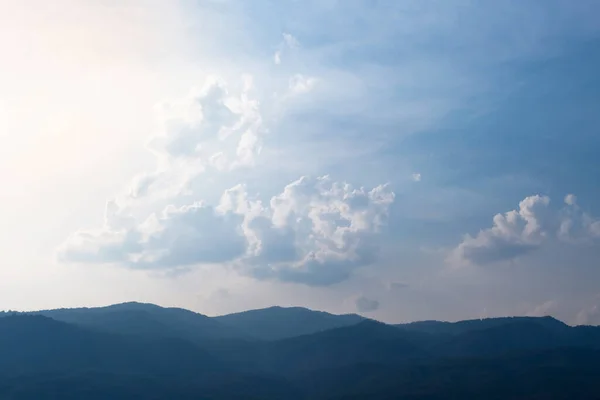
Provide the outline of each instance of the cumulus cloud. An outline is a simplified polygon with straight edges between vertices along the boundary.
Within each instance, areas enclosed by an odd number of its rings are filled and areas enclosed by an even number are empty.
[[[371,312],[377,310],[379,307],[379,301],[372,299],[370,299],[364,296],[361,296],[356,299],[355,303],[357,311],[362,312]]]
[[[588,242],[599,236],[596,230],[599,222],[583,211],[577,206],[575,195],[569,195],[565,197],[565,208],[556,211],[550,207],[550,199],[546,196],[535,195],[526,198],[519,203],[519,208],[502,214],[497,214],[493,219],[493,227],[482,230],[474,237],[467,235],[463,241],[454,249],[449,257],[451,261],[481,265],[514,259],[535,250],[547,242],[555,240],[572,243],[583,243]]]
[[[252,166],[262,149],[263,122],[258,100],[252,98],[253,84],[252,77],[244,75],[242,90],[232,90],[225,80],[216,76],[209,76],[201,86],[182,99],[162,102],[156,106],[161,131],[149,140],[148,147],[157,157],[158,166],[156,170],[142,174],[133,179],[128,195],[134,200],[154,194],[160,194],[167,197],[179,195],[193,178],[210,169],[223,171]]]
[[[242,218],[232,213],[220,213],[212,207],[201,203],[194,203],[183,207],[168,206],[159,214],[152,214],[139,224],[127,226],[109,221],[115,216],[108,216],[106,225],[98,231],[82,231],[74,233],[59,250],[59,259],[66,261],[92,263],[119,263],[136,268],[174,268],[203,263],[216,263],[230,261],[244,254],[246,246],[244,237],[239,227]]]
[[[379,185],[369,189],[331,180],[328,176],[303,177],[286,185],[280,193],[264,198],[249,195],[246,185],[239,184],[223,192],[217,204],[208,204],[193,191],[204,172],[223,173],[241,167],[252,167],[261,150],[261,132],[266,130],[258,101],[252,98],[253,82],[251,77],[245,75],[240,89],[231,88],[222,78],[211,76],[185,99],[161,103],[157,108],[162,131],[151,139],[148,146],[157,156],[158,166],[155,171],[143,173],[134,178],[126,195],[107,202],[104,226],[91,230],[81,230],[72,234],[59,249],[58,258],[65,262],[118,264],[133,268],[160,270],[179,269],[208,264],[224,264],[256,278],[303,283],[309,285],[330,285],[346,279],[354,269],[369,265],[378,257],[376,237],[387,218],[394,194],[388,185]],[[288,90],[293,94],[306,93],[315,85],[315,78],[298,75],[290,77]],[[284,38],[285,47],[294,48],[299,45],[294,37],[286,34]]]
[[[593,243],[593,240],[600,237],[600,221],[594,218],[579,207],[576,196],[569,194],[564,199],[566,206],[561,212],[560,217],[560,222],[558,234],[561,239],[566,242],[583,244],[588,243]]]
[[[59,250],[59,258],[64,261],[92,263],[117,263],[136,268],[159,268],[166,269],[199,264],[230,263],[244,273],[260,279],[271,279],[315,285],[328,285],[342,281],[356,268],[370,264],[377,258],[377,247],[374,239],[387,218],[389,208],[395,197],[387,185],[380,185],[370,190],[332,181],[328,176],[317,178],[304,177],[287,185],[281,193],[272,197],[267,207],[259,200],[250,199],[244,185],[238,185],[224,192],[218,206],[214,207],[199,202],[179,207],[171,205],[136,224],[132,218],[120,215],[120,210],[114,202],[107,207],[105,226],[100,230],[75,232]]]
[[[239,148],[240,143],[247,147],[248,143],[255,140],[249,140],[248,136],[257,137],[262,121],[257,100],[250,99],[249,93],[252,89],[252,78],[248,76],[244,77],[244,87],[241,93],[232,93],[224,80],[218,77],[213,76],[208,78],[199,90],[193,90],[185,99],[163,102],[156,107],[158,111],[163,131],[151,139],[149,147],[160,155],[164,156],[171,162],[192,158],[206,164],[210,157],[227,150]],[[233,158],[230,162],[240,164],[240,160]],[[257,143],[253,144],[258,152]]]
[[[380,185],[370,190],[363,188],[354,188],[347,183],[333,182],[327,175],[319,178],[303,177],[285,187],[282,193],[272,197],[267,208],[257,201],[249,201],[242,187],[226,192],[221,201],[221,207],[244,215],[244,231],[249,243],[247,259],[242,260],[250,274],[258,278],[297,282],[313,285],[328,285],[342,281],[350,275],[353,269],[370,264],[377,257],[377,247],[373,240],[387,217],[389,208],[394,199],[394,195],[387,185]]]

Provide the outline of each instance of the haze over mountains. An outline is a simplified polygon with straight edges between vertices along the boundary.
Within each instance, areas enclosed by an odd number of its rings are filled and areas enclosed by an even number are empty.
[[[598,398],[600,394],[600,327],[584,326],[571,327],[551,317],[522,317],[473,320],[453,323],[430,321],[390,325],[353,315],[337,315],[300,308],[273,307],[212,318],[186,310],[139,303],[125,303],[106,307],[50,310],[24,313],[2,313],[0,320],[0,393],[1,399],[105,399],[151,398],[156,399],[345,399],[540,398]]]

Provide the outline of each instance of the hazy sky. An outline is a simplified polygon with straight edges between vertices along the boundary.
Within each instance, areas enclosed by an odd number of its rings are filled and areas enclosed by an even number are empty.
[[[298,305],[335,312],[355,312],[392,322],[425,319],[453,320],[503,315],[553,315],[570,323],[600,324],[600,3],[594,0],[501,1],[235,0],[174,1],[34,0],[0,2],[0,250],[0,309],[31,309],[99,305],[134,300],[187,308],[211,315],[275,305]]]

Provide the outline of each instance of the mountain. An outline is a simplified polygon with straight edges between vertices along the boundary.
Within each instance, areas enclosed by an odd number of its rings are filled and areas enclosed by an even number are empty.
[[[9,400],[64,399],[211,399],[220,398],[261,399],[298,398],[287,381],[265,375],[239,374],[195,345],[179,339],[151,339],[94,331],[38,315],[8,315],[0,320],[0,398]]]
[[[243,348],[237,348],[229,352],[224,352],[216,355],[230,364],[252,371],[259,371],[288,376],[301,371],[319,369],[333,368],[364,363],[396,364],[403,363],[416,358],[423,357],[427,354],[412,342],[411,335],[386,324],[370,320],[366,320],[357,324],[306,335],[275,341],[259,343]]]
[[[336,315],[299,307],[272,307],[263,309],[254,310],[214,317],[214,320],[226,325],[255,338],[263,340],[276,340],[314,333],[340,327],[353,325],[365,320],[362,316],[354,314]]]
[[[573,341],[581,346],[585,346],[596,349],[600,349],[600,326],[577,326],[572,328]]]
[[[238,340],[246,340],[250,338],[241,332],[214,319],[204,315],[180,308],[165,308],[151,304],[131,302],[104,307],[45,310],[34,313],[57,320],[101,331],[121,334],[136,335],[157,338],[180,338],[199,344],[211,343],[217,341],[237,339]]]
[[[552,327],[534,320],[518,319],[507,323],[484,329],[472,330],[456,336],[449,340],[442,343],[435,347],[435,351],[440,355],[457,357],[474,356],[483,356],[528,350],[535,350],[556,348],[566,346],[578,346],[574,338],[572,328],[564,327]]]
[[[600,362],[600,352],[586,349],[555,349],[545,351],[527,352],[516,355],[488,358],[440,360],[432,360],[400,365],[361,364],[344,367],[309,371],[296,377],[294,381],[297,385],[306,388],[308,399],[376,399],[380,400],[405,399],[439,400],[454,399],[492,400],[522,399],[587,400],[600,398],[600,381],[598,377],[598,366]]]
[[[91,370],[129,373],[133,372],[156,373],[197,373],[224,369],[224,365],[204,351],[188,342],[175,339],[147,340],[93,331],[38,315],[13,315],[0,319],[0,375],[13,375],[34,372],[65,372]]]
[[[538,350],[562,347],[581,347],[600,348],[600,327],[571,327],[558,320],[551,317],[504,317],[478,320],[459,321],[455,323],[428,321],[397,325],[400,330],[415,334],[423,348],[440,357],[464,357],[497,355],[528,350]]]
[[[440,335],[457,335],[473,331],[487,329],[505,325],[510,323],[527,321],[546,326],[553,329],[563,329],[568,326],[560,321],[548,316],[544,317],[507,317],[491,318],[467,320],[455,322],[435,321],[420,321],[402,324],[395,324],[396,327],[409,331],[426,333]]]
[[[0,398],[9,400],[58,399],[236,399],[340,400],[357,399],[600,399],[600,327],[585,326],[571,327],[551,317],[519,317],[464,321],[453,323],[430,321],[394,326],[356,316],[339,316],[297,308],[273,308],[212,318],[181,309],[163,308],[149,304],[125,303],[107,307],[43,311],[35,313],[0,313]]]
[[[213,377],[206,379],[160,375],[109,373],[90,372],[86,371],[67,374],[39,374],[6,378],[0,377],[0,398],[4,400],[126,400],[221,400],[307,400],[304,392],[286,380],[264,376],[246,376],[230,375]]]

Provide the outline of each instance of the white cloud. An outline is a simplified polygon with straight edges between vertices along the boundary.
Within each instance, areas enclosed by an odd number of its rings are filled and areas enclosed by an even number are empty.
[[[576,203],[576,196],[572,194],[569,194],[565,196],[564,200],[565,204],[570,205],[575,205]]]
[[[353,269],[370,264],[377,256],[377,246],[373,243],[373,239],[386,219],[389,207],[395,198],[387,185],[380,185],[369,191],[363,188],[357,189],[346,183],[332,182],[328,176],[314,179],[303,177],[285,187],[282,193],[271,198],[268,208],[259,202],[249,200],[244,187],[239,186],[226,191],[221,200],[220,208],[244,215],[243,229],[248,240],[247,257],[239,262],[249,273],[258,278],[300,282],[312,285],[325,285],[341,281],[350,275]]]
[[[380,185],[369,190],[334,181],[327,176],[316,178],[303,177],[289,184],[264,206],[260,200],[249,197],[244,183],[223,192],[219,205],[214,206],[204,203],[189,182],[203,178],[207,170],[224,173],[240,167],[252,167],[261,150],[260,133],[266,129],[257,100],[251,98],[253,84],[251,76],[244,76],[242,88],[237,91],[219,77],[211,75],[201,87],[182,100],[166,102],[157,107],[163,131],[150,140],[149,147],[157,156],[157,170],[137,175],[127,193],[108,203],[103,228],[75,232],[59,249],[59,259],[78,263],[114,263],[136,268],[172,269],[205,264],[226,264],[256,278],[300,282],[310,285],[328,285],[346,279],[354,269],[371,263],[377,258],[377,245],[374,238],[387,217],[394,195],[387,185]],[[288,91],[293,95],[311,91],[317,79],[297,74],[290,78]],[[292,36],[284,36],[288,47],[298,46]]]
[[[270,202],[272,230],[292,229],[293,234],[285,237],[295,240],[298,257],[293,262],[262,264],[256,273],[274,275],[282,280],[299,281],[314,284],[326,284],[344,280],[356,268],[370,264],[377,258],[377,245],[372,241],[387,217],[389,208],[394,199],[394,194],[387,185],[381,185],[369,190],[362,188],[354,188],[349,184],[331,181],[328,176],[314,179],[304,177],[286,186],[282,193],[272,198]],[[260,255],[268,255],[273,252],[279,252],[281,244],[277,242],[278,246],[266,246]]]
[[[208,78],[201,88],[182,100],[165,102],[157,106],[164,131],[150,140],[149,147],[165,158],[164,162],[173,164],[179,162],[195,162],[206,167],[211,157],[235,149],[238,157],[231,157],[231,167],[251,164],[260,147],[258,136],[262,123],[258,101],[249,98],[249,93],[252,89],[252,77],[245,77],[244,88],[240,93],[232,94],[226,82],[219,77],[213,76]]]
[[[546,196],[534,195],[526,198],[519,203],[519,208],[502,214],[497,214],[493,219],[493,227],[482,230],[474,237],[468,235],[450,254],[449,261],[458,263],[487,264],[514,259],[537,249],[546,243],[556,240],[567,243],[587,243],[599,236],[596,230],[600,222],[594,219],[577,206],[574,195],[568,195],[565,199],[565,208],[558,210],[553,210],[550,206],[550,199]]]
[[[580,208],[574,195],[569,195],[564,198],[566,206],[561,212],[561,217],[558,235],[563,241],[576,244],[592,243],[594,239],[600,237],[600,221],[594,218]]]
[[[184,193],[192,180],[209,170],[228,171],[253,165],[262,148],[263,121],[258,100],[251,98],[250,94],[253,90],[252,77],[243,76],[243,87],[238,91],[232,89],[221,77],[209,76],[200,88],[181,100],[166,101],[156,106],[162,131],[149,140],[148,147],[157,157],[157,170],[144,173],[134,178],[127,194],[128,200],[150,197],[170,198]]]
[[[422,177],[420,173],[413,173],[411,177],[412,177],[412,180],[416,182],[420,182]]]
[[[107,206],[105,226],[101,230],[77,232],[69,238],[59,251],[59,260],[88,263],[117,263],[136,268],[152,268],[167,269],[199,264],[229,263],[235,265],[242,272],[260,279],[272,279],[316,285],[328,285],[344,280],[356,268],[370,264],[377,258],[377,247],[373,240],[385,220],[394,197],[388,186],[381,185],[369,190],[353,187],[345,183],[333,182],[327,176],[315,179],[304,177],[286,186],[282,193],[273,197],[266,208],[259,200],[250,200],[242,184],[225,191],[217,208],[200,202],[178,207],[169,205],[160,213],[154,213],[138,224],[130,217],[121,215],[122,211],[113,201]]]
[[[152,214],[141,223],[127,226],[116,221],[115,211],[107,207],[107,221],[102,229],[94,231],[82,231],[74,233],[59,250],[59,259],[65,261],[91,263],[120,263],[135,268],[173,268],[205,263],[216,263],[230,261],[244,254],[246,246],[240,227],[241,219],[238,215],[230,213],[220,213],[212,207],[198,202],[182,207],[168,206],[160,214]]]

